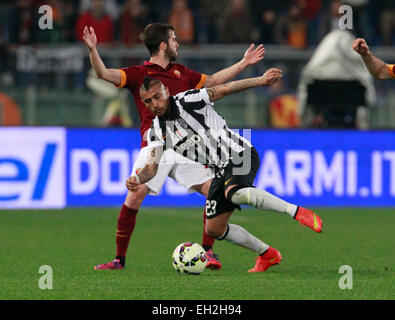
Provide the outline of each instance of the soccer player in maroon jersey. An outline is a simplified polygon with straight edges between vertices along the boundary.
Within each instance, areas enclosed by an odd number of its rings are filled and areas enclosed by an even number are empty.
[[[364,38],[358,38],[352,42],[352,46],[353,50],[360,54],[367,68],[372,75],[377,79],[388,79],[395,78],[395,64],[388,64],[373,55],[369,49],[369,47],[366,42]]]
[[[141,65],[128,67],[120,69],[111,69],[106,67],[100,57],[96,47],[97,39],[92,27],[85,27],[83,34],[83,39],[89,50],[91,64],[98,77],[112,83],[118,87],[123,87],[129,89],[133,95],[141,120],[141,127],[140,131],[142,137],[141,148],[138,158],[135,163],[131,175],[134,175],[144,166],[148,150],[146,138],[146,133],[150,126],[155,115],[144,106],[139,94],[139,90],[146,76],[154,77],[161,80],[169,89],[172,95],[190,89],[223,84],[237,75],[247,67],[263,60],[264,49],[262,44],[256,47],[252,44],[246,51],[243,58],[239,62],[212,75],[201,74],[174,62],[177,58],[179,45],[177,42],[174,28],[169,24],[153,23],[147,26],[142,34],[142,38],[150,54],[150,59]],[[184,186],[191,192],[197,191],[207,198],[210,182],[213,176],[210,169],[191,161],[187,161],[182,157],[174,153],[168,156],[174,160],[162,163],[155,178],[148,183],[140,185],[136,192],[128,192],[124,203],[121,209],[117,224],[116,242],[117,250],[115,259],[110,262],[95,266],[95,270],[106,269],[122,269],[125,265],[126,253],[136,222],[136,215],[145,197],[149,194],[158,194],[167,176],[171,177]],[[211,269],[221,269],[221,264],[212,250],[215,239],[203,232],[202,246],[207,250],[208,262],[207,267]],[[206,217],[204,213],[204,226]]]

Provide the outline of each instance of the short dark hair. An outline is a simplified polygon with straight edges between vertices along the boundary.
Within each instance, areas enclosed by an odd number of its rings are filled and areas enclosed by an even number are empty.
[[[140,90],[148,91],[152,88],[151,87],[157,84],[162,83],[161,80],[147,76],[145,77],[144,78],[143,83],[140,88]]]
[[[146,26],[143,32],[140,36],[141,40],[142,40],[149,51],[151,56],[156,54],[159,50],[159,46],[161,42],[168,43],[169,37],[169,30],[175,31],[174,27],[170,24],[158,23],[151,23]]]

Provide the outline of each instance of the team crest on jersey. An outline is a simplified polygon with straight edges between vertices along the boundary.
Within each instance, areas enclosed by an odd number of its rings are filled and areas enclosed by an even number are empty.
[[[180,125],[182,128],[187,129],[188,127],[188,126],[184,119],[180,118],[178,118],[177,121]]]
[[[174,69],[174,73],[179,79],[181,76],[181,72],[180,71],[176,69],[175,71]]]

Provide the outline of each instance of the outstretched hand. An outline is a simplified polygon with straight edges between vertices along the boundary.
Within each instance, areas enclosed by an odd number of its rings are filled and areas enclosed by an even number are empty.
[[[353,50],[357,52],[358,54],[362,55],[368,52],[369,51],[369,47],[366,42],[365,39],[361,38],[358,38],[352,42],[352,46]]]
[[[280,69],[276,68],[272,68],[268,70],[267,70],[262,77],[262,85],[265,86],[270,86],[277,82],[283,75],[282,71]]]
[[[265,50],[262,44],[255,48],[255,46],[256,45],[252,44],[251,45],[246,51],[244,55],[244,61],[245,61],[247,65],[251,65],[255,64],[260,61],[263,60]]]
[[[89,26],[89,30],[87,26],[86,25],[83,31],[83,39],[85,43],[89,49],[93,49],[96,46],[97,42],[97,38],[94,31],[93,27],[90,27]]]

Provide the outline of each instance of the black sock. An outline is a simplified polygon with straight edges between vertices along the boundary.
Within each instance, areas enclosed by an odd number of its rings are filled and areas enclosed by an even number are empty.
[[[118,256],[116,256],[115,259],[119,259],[120,261],[120,265],[121,263],[122,267],[125,267],[126,257]]]
[[[212,249],[212,246],[208,245],[203,245],[204,250],[207,251]]]
[[[299,210],[299,206],[297,206],[297,209],[295,214],[293,218],[296,220],[296,216],[297,216]]]

